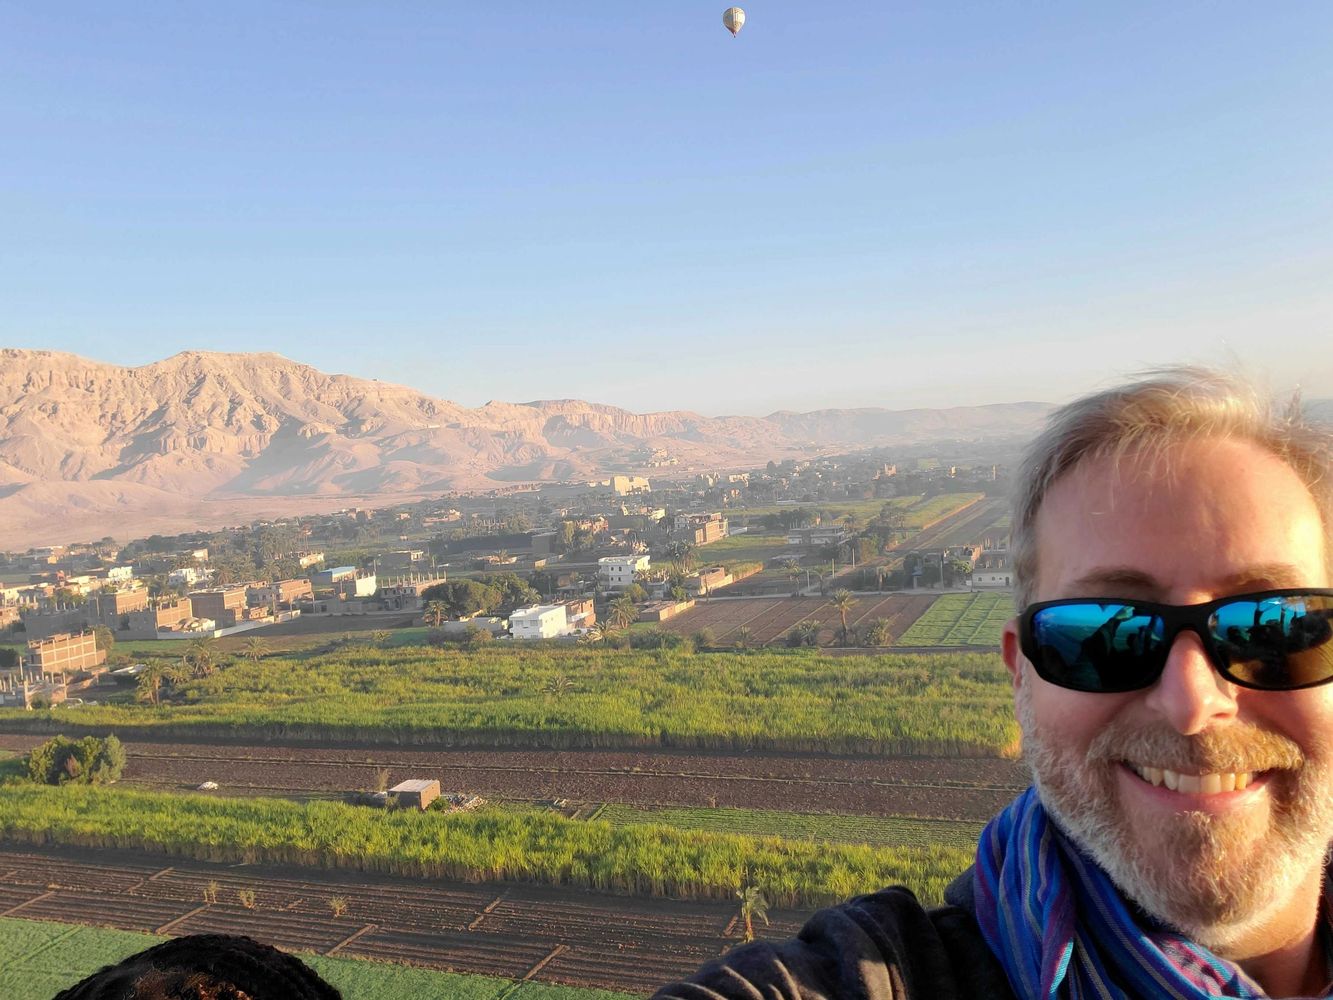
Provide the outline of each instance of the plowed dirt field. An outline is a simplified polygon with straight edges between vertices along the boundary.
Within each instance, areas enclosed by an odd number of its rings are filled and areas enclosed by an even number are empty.
[[[192,788],[208,780],[220,783],[220,794],[271,794],[336,793],[374,788],[379,770],[387,767],[391,783],[411,778],[438,778],[443,789],[511,800],[565,799],[588,802],[757,808],[870,815],[894,815],[987,821],[1028,783],[1019,763],[1001,759],[820,757],[791,755],[594,751],[385,750],[188,743],[129,742],[125,781],[172,788]],[[24,751],[40,742],[40,737],[0,734],[0,749]]]

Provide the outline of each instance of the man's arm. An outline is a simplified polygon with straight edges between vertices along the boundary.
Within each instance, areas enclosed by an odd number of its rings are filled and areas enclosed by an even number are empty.
[[[969,913],[950,907],[928,913],[907,889],[895,887],[817,912],[793,940],[777,943],[760,942],[739,948],[706,965],[687,981],[662,988],[653,1000],[925,1000],[966,1000],[1011,996],[1002,971],[990,953]]]

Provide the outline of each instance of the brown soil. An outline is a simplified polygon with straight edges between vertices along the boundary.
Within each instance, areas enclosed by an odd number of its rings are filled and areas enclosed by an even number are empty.
[[[738,942],[731,904],[648,900],[518,884],[482,885],[328,872],[285,867],[187,862],[128,852],[26,847],[0,851],[0,915],[71,922],[175,935],[212,932],[247,934],[287,949],[403,963],[455,971],[646,994],[664,983],[684,976]],[[763,938],[791,937],[808,914],[770,909],[771,925],[755,927]],[[347,912],[335,918],[329,901],[344,899]],[[241,904],[241,892],[254,892],[253,909]],[[205,891],[215,883],[216,902],[206,904]]]
[[[215,780],[225,793],[336,793],[374,788],[380,768],[388,768],[391,783],[411,778],[439,778],[444,789],[512,800],[563,799],[643,805],[711,806],[872,815],[898,815],[986,821],[1027,785],[1022,765],[1010,760],[909,757],[887,758],[824,757],[751,753],[736,755],[683,752],[474,750],[428,751],[129,742],[126,781],[186,789]],[[0,749],[25,750],[41,741],[39,736],[0,735]]]

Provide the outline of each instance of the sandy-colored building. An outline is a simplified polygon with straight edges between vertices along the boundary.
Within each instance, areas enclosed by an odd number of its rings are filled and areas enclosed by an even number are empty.
[[[304,599],[313,599],[313,587],[309,578],[295,578],[286,580],[280,580],[269,583],[253,585],[247,588],[247,600],[251,605],[267,607],[290,607],[294,602]]]
[[[389,794],[394,802],[401,808],[413,807],[425,811],[432,802],[440,797],[441,791],[439,780],[431,779],[418,779],[404,781],[389,789]]]
[[[94,633],[90,630],[75,634],[61,633],[46,639],[29,642],[25,665],[30,669],[46,674],[72,673],[92,669],[103,664],[107,656],[106,651],[97,649]]]
[[[243,585],[215,588],[208,590],[192,592],[189,597],[193,617],[213,620],[219,628],[233,627],[242,616],[247,605],[247,587]]]

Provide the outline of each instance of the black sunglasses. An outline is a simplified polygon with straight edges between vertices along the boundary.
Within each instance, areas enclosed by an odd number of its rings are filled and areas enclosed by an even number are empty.
[[[1230,682],[1251,689],[1285,691],[1317,686],[1333,680],[1333,590],[1277,590],[1233,596],[1201,604],[1182,606],[1121,599],[1070,599],[1030,604],[1019,617],[1020,646],[1040,678],[1071,690],[1108,693],[1139,690],[1153,685],[1163,672],[1174,641],[1183,629],[1195,632],[1215,669]]]

